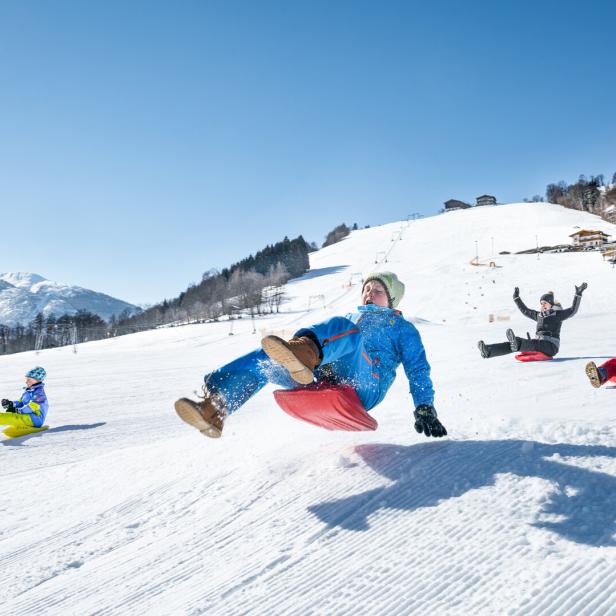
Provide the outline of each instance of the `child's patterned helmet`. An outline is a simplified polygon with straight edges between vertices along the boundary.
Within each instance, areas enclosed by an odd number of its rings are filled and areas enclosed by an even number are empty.
[[[39,381],[43,381],[46,377],[46,372],[44,368],[37,366],[30,370],[25,374],[25,377],[35,379]]]

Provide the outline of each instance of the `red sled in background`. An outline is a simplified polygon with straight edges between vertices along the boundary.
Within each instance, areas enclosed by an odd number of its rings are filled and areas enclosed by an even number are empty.
[[[379,424],[365,410],[356,392],[351,386],[323,384],[315,384],[292,390],[278,390],[274,391],[275,400],[284,411],[293,417],[328,430],[357,431],[375,431]]]
[[[551,360],[554,358],[541,352],[535,351],[529,351],[527,352],[523,352],[515,355],[515,359],[522,362],[526,362],[541,361]]]

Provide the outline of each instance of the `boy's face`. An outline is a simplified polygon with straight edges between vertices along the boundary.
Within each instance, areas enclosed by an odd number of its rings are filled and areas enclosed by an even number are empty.
[[[30,377],[26,377],[25,380],[27,387],[29,387],[39,382],[37,379],[34,379]]]
[[[386,290],[381,282],[374,280],[369,280],[364,287],[362,293],[362,304],[365,305],[372,304],[383,307],[388,307],[388,298]]]

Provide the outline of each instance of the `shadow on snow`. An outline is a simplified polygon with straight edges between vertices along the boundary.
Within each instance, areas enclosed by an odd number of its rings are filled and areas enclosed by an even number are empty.
[[[85,430],[97,428],[104,425],[107,422],[98,422],[100,423],[88,424],[79,424],[58,426],[47,430],[9,439],[0,441],[0,444],[6,446],[21,446],[23,443],[31,438],[40,437],[54,433],[79,430]]]
[[[532,441],[510,440],[491,441],[449,441],[408,446],[377,444],[357,446],[355,450],[371,468],[394,483],[343,499],[313,505],[308,509],[328,526],[363,531],[369,529],[368,516],[382,509],[396,509],[410,511],[426,507],[433,507],[446,499],[458,497],[474,489],[494,485],[497,474],[509,473],[522,477],[537,477],[553,483],[552,493],[537,513],[560,516],[558,521],[536,521],[533,526],[552,531],[571,541],[592,546],[616,546],[613,535],[616,530],[616,476],[602,472],[581,468],[554,458],[599,456],[616,458],[616,447],[560,444],[546,444]]]
[[[312,269],[307,272],[301,276],[292,280],[292,282],[298,282],[308,280],[314,278],[328,275],[337,273],[349,268],[349,265],[343,265],[339,266],[332,266]]]

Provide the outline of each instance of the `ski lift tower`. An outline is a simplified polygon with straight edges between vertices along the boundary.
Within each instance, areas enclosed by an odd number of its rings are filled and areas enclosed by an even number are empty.
[[[73,353],[77,355],[77,325],[73,324],[70,331],[71,343],[73,347]]]
[[[235,305],[231,305],[231,312],[229,315],[229,322],[230,326],[228,334],[230,336],[234,335],[234,327],[233,312],[234,310],[239,311],[242,309],[240,307]]]
[[[321,308],[325,309],[325,295],[323,294],[319,294],[315,295],[310,295],[309,297],[307,310],[310,310],[313,305],[313,304],[317,304],[319,303],[321,304]]]
[[[35,341],[35,350],[36,354],[39,354],[43,347],[43,345],[45,337],[45,330],[41,330],[37,333]]]
[[[350,276],[349,282],[349,286],[352,286],[356,284],[362,284],[363,282],[363,276],[361,272],[352,272]]]

